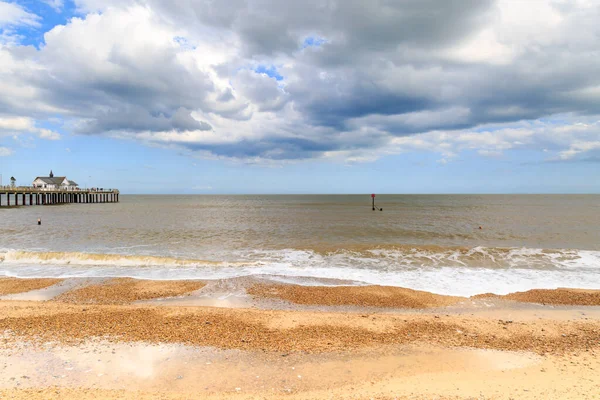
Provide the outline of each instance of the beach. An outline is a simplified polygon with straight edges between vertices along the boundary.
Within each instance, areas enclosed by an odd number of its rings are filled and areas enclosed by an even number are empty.
[[[373,213],[368,197],[351,195],[259,196],[122,196],[118,203],[2,209],[0,223],[0,398],[29,399],[236,399],[592,399],[600,397],[600,259],[598,195],[554,196],[420,196],[386,195],[377,198],[384,211]]]
[[[7,398],[162,398],[169,399],[200,398],[315,398],[382,399],[401,398],[484,399],[594,398],[600,386],[600,303],[597,291],[564,289],[518,295],[520,301],[490,295],[461,298],[391,287],[305,286],[267,283],[254,280],[227,282],[158,281],[117,279],[42,281],[10,278],[0,280],[1,308],[0,393]],[[15,287],[20,286],[34,298],[40,298],[39,292],[62,293],[44,300],[15,300]],[[246,302],[230,308],[226,299],[219,303],[224,286]],[[213,299],[212,307],[201,305],[208,297]],[[586,305],[580,305],[584,293]]]

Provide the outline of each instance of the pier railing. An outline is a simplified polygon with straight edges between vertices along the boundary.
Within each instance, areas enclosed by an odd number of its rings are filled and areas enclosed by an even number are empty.
[[[5,206],[13,206],[48,205],[78,203],[88,204],[95,203],[114,203],[119,202],[119,190],[115,189],[95,188],[88,188],[84,189],[76,188],[48,188],[26,187],[0,187],[0,207]]]
[[[110,193],[119,193],[118,189],[106,188],[46,188],[30,186],[0,186],[0,192],[4,193],[9,192],[13,193],[16,192],[56,192],[87,192]]]

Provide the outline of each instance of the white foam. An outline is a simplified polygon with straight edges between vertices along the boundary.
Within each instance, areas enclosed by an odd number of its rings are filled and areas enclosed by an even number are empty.
[[[404,287],[443,294],[467,296],[488,292],[501,294],[538,288],[553,289],[559,287],[571,287],[593,289],[600,289],[600,252],[576,250],[500,249],[477,247],[469,250],[443,249],[436,251],[421,249],[375,249],[364,252],[341,251],[325,254],[304,250],[253,250],[239,254],[240,261],[236,263],[184,260],[174,260],[170,258],[109,256],[87,258],[81,253],[52,257],[25,254],[17,257],[9,252],[4,254],[4,261],[0,263],[0,275],[18,277],[55,277],[59,278],[78,277],[129,277],[160,280],[187,279],[221,279],[245,276],[272,276],[276,279],[303,284],[316,284],[314,279],[341,280],[340,284],[372,284]]]

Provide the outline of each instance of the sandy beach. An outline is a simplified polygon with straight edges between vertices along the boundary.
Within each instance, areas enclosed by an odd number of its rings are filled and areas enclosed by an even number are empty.
[[[65,291],[45,301],[12,300],[5,296],[0,302],[0,330],[3,334],[0,346],[0,396],[21,399],[75,398],[90,399],[120,398],[125,399],[247,398],[450,399],[536,399],[541,398],[572,399],[593,398],[600,394],[600,311],[597,292],[566,289],[527,292],[505,296],[482,295],[471,298],[450,297],[400,288],[373,286],[356,287],[300,286],[251,281],[238,281],[236,293],[245,292],[246,307],[229,308],[221,290],[232,282],[162,281],[119,279],[60,281],[3,279],[4,293],[49,291],[55,285]],[[211,307],[193,304],[208,296],[213,298]]]

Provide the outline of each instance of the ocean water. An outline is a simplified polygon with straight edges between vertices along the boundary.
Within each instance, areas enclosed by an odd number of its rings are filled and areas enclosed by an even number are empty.
[[[145,196],[121,195],[119,204],[80,204],[10,208],[0,207],[0,276],[35,277],[123,276],[150,279],[214,279],[256,275],[276,280],[304,284],[339,283],[393,285],[446,294],[465,295],[488,292],[506,293],[534,288],[574,287],[600,289],[600,195],[377,195],[376,205],[384,211],[372,211],[370,195],[226,196]]]

